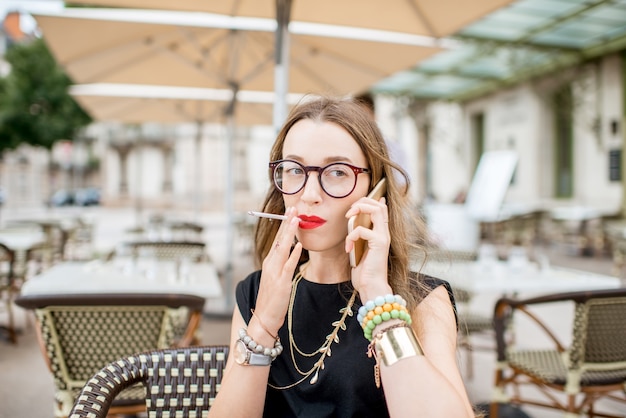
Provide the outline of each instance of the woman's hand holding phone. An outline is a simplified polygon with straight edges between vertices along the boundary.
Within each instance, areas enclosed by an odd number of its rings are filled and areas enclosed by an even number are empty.
[[[358,199],[346,214],[349,219],[349,231],[346,241],[346,250],[351,253],[352,275],[352,282],[356,290],[360,293],[362,298],[369,294],[379,295],[389,293],[390,289],[387,279],[387,265],[390,241],[390,234],[388,224],[388,212],[385,197],[386,182],[383,178],[374,188],[366,198]]]
[[[368,229],[372,229],[372,222],[371,215],[366,212],[361,212],[356,215],[351,216],[348,222],[348,234],[352,233],[356,228],[360,226]],[[351,267],[355,268],[360,262],[367,249],[367,241],[361,238],[355,241],[353,246],[349,253]],[[386,179],[383,177],[366,197],[378,201],[386,194]]]

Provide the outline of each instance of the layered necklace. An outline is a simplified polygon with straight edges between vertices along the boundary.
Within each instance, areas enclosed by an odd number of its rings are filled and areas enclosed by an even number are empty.
[[[289,389],[298,385],[311,376],[310,384],[315,384],[318,380],[319,371],[324,369],[324,362],[326,358],[331,356],[331,345],[334,343],[339,344],[339,330],[346,330],[346,318],[353,315],[352,307],[356,297],[356,290],[353,290],[346,306],[338,310],[341,316],[340,319],[332,323],[333,329],[331,333],[327,335],[322,345],[314,351],[310,353],[306,353],[298,347],[295,341],[293,333],[293,311],[298,284],[302,281],[307,264],[305,264],[296,275],[292,283],[292,287],[287,315],[290,353],[293,365],[302,378],[291,384],[283,386],[277,386],[267,383],[271,388],[282,390]],[[295,357],[296,352],[301,356],[309,358],[319,354],[319,358],[308,371],[304,371],[299,367]]]

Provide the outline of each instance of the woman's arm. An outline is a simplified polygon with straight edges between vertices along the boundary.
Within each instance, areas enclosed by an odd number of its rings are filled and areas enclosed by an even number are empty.
[[[418,416],[422,418],[459,417],[475,417],[467,395],[456,360],[456,343],[457,339],[456,320],[448,292],[444,286],[439,286],[428,295],[412,313],[413,328],[425,354],[403,359],[388,367],[380,362],[381,379],[391,418],[413,417]]]

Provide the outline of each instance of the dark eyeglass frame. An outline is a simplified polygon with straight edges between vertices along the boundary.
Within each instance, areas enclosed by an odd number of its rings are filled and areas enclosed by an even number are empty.
[[[362,173],[371,173],[371,169],[359,167],[343,162],[334,162],[322,167],[318,166],[305,166],[298,161],[287,159],[274,161],[269,163],[269,166],[272,170],[272,179],[275,186],[281,193],[288,195],[293,195],[298,193],[306,186],[311,172],[318,172],[318,181],[323,191],[329,196],[333,198],[343,198],[348,196],[355,190],[358,179],[358,175]],[[329,167],[334,166],[335,165],[342,165],[351,169],[355,173],[354,183],[350,191],[344,195],[338,196],[332,195],[324,188],[323,181],[321,181],[321,173]],[[276,179],[276,169],[280,164],[285,162],[294,163],[301,167],[305,173],[305,179],[302,185],[298,190],[289,193],[282,190],[282,188],[278,186]]]

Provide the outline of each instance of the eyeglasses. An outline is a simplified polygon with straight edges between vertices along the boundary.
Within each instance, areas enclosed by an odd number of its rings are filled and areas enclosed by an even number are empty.
[[[357,175],[363,173],[370,173],[370,169],[357,167],[346,163],[333,163],[323,167],[315,166],[305,166],[296,161],[290,160],[278,160],[280,161],[270,162],[269,166],[273,171],[273,180],[276,187],[284,194],[292,195],[297,193],[304,188],[311,172],[317,172],[320,185],[326,194],[334,198],[342,198],[348,196],[355,189],[357,180]]]

